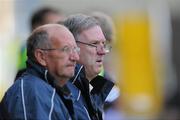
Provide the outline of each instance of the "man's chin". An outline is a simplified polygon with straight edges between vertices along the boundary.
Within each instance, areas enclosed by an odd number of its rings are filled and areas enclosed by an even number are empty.
[[[102,67],[103,63],[104,62],[96,62],[96,65],[100,67]]]
[[[99,68],[101,69],[97,69],[96,72],[97,76],[101,71],[103,69]]]
[[[74,71],[72,72],[70,72],[69,75],[71,77],[75,76],[74,75]]]
[[[71,69],[70,69],[66,71],[66,76],[70,78],[74,76],[74,73],[75,71]]]
[[[72,78],[74,75],[75,74],[68,74],[64,76],[68,79],[68,80]]]

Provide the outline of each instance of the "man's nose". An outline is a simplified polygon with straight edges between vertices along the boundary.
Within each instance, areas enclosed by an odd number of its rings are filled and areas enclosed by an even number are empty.
[[[98,46],[100,48],[97,49],[97,53],[100,55],[105,55],[106,53],[105,47],[102,45]]]
[[[77,52],[73,52],[70,56],[70,59],[74,61],[78,61],[79,59],[79,54]]]

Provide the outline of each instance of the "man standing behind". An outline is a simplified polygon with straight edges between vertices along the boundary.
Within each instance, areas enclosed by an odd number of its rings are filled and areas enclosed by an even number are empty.
[[[84,66],[84,69],[82,69],[82,66],[77,66],[78,69],[77,69],[75,77],[72,79],[72,83],[79,89],[81,90],[82,96],[84,100],[84,105],[88,112],[91,119],[94,120],[99,120],[103,119],[102,114],[102,107],[104,103],[107,96],[112,88],[114,84],[112,82],[105,79],[101,76],[98,75],[100,72],[102,68],[103,63],[104,55],[110,51],[110,46],[106,45],[106,40],[100,27],[100,26],[96,20],[92,17],[80,14],[76,14],[78,15],[73,15],[69,17],[65,20],[64,25],[71,31],[75,38],[77,44],[80,48],[81,49],[80,58],[78,62],[80,64]]]
[[[30,24],[31,31],[32,31],[36,28],[42,25],[55,23],[59,21],[64,21],[65,17],[63,13],[60,11],[54,8],[48,7],[43,7],[39,9],[33,13],[31,17],[29,22]],[[27,58],[26,54],[27,50],[25,44],[23,43],[21,47],[19,52],[20,52],[18,60],[18,69],[15,80],[16,79],[26,70],[26,62]]]
[[[0,104],[0,109],[2,113],[4,119],[31,119],[48,120],[46,119],[53,120],[64,120],[75,119],[75,115],[74,115],[72,103],[70,94],[66,86],[67,81],[74,75],[74,71],[76,62],[79,58],[79,49],[76,44],[73,36],[68,29],[61,25],[53,24],[47,24],[49,25],[44,25],[34,30],[28,39],[27,44],[27,54],[28,58],[27,63],[27,68],[26,72],[22,74],[22,76],[17,79],[13,85],[9,88]]]

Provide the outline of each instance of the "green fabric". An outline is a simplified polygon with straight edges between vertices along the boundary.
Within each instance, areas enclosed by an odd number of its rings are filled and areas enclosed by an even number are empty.
[[[25,68],[26,68],[26,63],[27,57],[26,52],[27,54],[27,49],[25,47],[21,49],[18,62],[18,68],[19,70]]]
[[[101,72],[97,75],[99,75],[103,77],[104,77],[104,67],[102,67]]]

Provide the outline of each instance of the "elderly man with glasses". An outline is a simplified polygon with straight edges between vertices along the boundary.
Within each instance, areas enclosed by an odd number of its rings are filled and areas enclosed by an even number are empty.
[[[104,56],[109,52],[110,52],[111,48],[112,47],[107,44],[106,45],[106,40],[100,26],[96,20],[92,17],[81,14],[78,14],[70,16],[64,21],[64,25],[71,31],[75,38],[76,42],[78,46],[81,50],[80,55],[80,59],[78,60],[78,64],[80,64],[76,66],[75,76],[73,77],[71,82],[80,90],[79,95],[80,96],[82,96],[82,100],[81,105],[85,106],[84,107],[84,110],[88,112],[88,117],[90,117],[86,119],[97,120],[102,120],[103,118],[103,113],[102,108],[106,98],[111,90],[114,84],[112,81],[109,81],[104,78],[103,77],[98,75],[101,71],[102,69]],[[79,119],[82,119],[82,113],[81,116],[79,114]]]
[[[69,79],[73,77],[76,64],[76,62],[79,58],[79,54],[80,50],[77,46],[75,42],[74,38],[71,32],[65,27],[61,25],[55,24],[48,24],[39,27],[33,31],[28,39],[27,44],[27,54],[28,58],[27,63],[27,70],[22,75],[22,76],[17,79],[13,85],[9,88],[0,104],[0,112],[2,119],[21,120],[67,120],[76,120],[76,116],[74,110],[72,102],[73,102],[73,98],[66,85]]]

